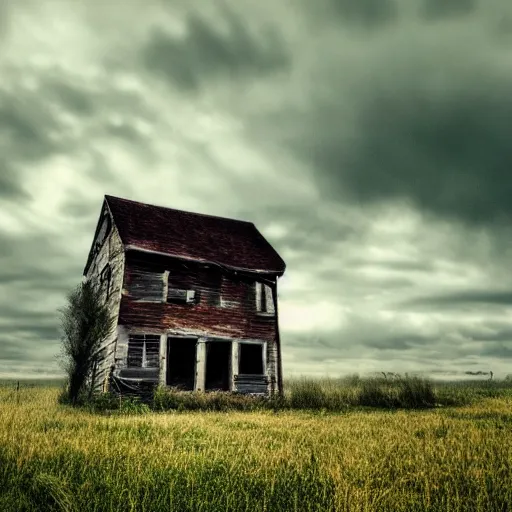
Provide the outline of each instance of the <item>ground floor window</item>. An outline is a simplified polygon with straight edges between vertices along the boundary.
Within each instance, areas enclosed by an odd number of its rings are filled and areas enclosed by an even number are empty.
[[[263,375],[264,371],[263,360],[264,356],[263,351],[263,344],[259,344],[239,343],[239,374]]]
[[[127,365],[128,367],[149,368],[159,368],[159,362],[160,340],[160,335],[138,334],[129,335],[128,348],[128,358]]]

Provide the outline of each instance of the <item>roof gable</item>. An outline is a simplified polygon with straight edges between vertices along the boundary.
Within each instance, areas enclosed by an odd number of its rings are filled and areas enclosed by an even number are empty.
[[[240,270],[269,272],[281,275],[286,268],[283,260],[258,230],[253,223],[244,221],[189,212],[132,201],[107,195],[105,198],[123,243],[127,247],[156,252],[171,256],[213,262]]]
[[[111,229],[113,229],[112,222],[112,217],[105,199],[102,205],[101,212],[96,225],[95,232],[88,255],[87,261],[82,275],[87,275],[89,268],[104,242],[106,237],[110,234]],[[106,221],[108,225],[103,233],[103,231]]]

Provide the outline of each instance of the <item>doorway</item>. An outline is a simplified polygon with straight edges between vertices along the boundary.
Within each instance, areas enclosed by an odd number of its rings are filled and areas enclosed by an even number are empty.
[[[192,338],[168,337],[167,344],[167,368],[166,383],[170,386],[176,387],[182,390],[194,390],[194,386],[196,369],[196,352],[197,338]]]
[[[229,391],[230,387],[231,359],[231,351],[232,343],[220,341],[218,342],[206,342],[206,365],[205,390],[216,390]]]

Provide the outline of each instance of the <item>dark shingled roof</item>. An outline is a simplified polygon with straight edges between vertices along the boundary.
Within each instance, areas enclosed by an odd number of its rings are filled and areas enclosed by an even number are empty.
[[[213,262],[238,269],[253,271],[262,271],[282,274],[285,269],[284,261],[251,222],[194,213],[137,202],[106,195],[105,197],[124,245],[157,252],[172,256],[181,257]]]

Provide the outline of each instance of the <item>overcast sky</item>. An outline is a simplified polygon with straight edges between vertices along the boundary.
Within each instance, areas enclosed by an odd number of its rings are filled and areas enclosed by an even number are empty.
[[[60,374],[55,358],[59,348],[57,308],[63,305],[67,291],[79,282],[105,193],[165,206],[253,221],[286,261],[288,269],[280,285],[280,311],[285,375],[334,375],[380,371],[422,371],[433,376],[461,376],[468,371],[493,371],[498,378],[512,372],[512,4],[507,0],[228,0],[223,2],[178,0],[0,0],[0,377],[34,377]]]

